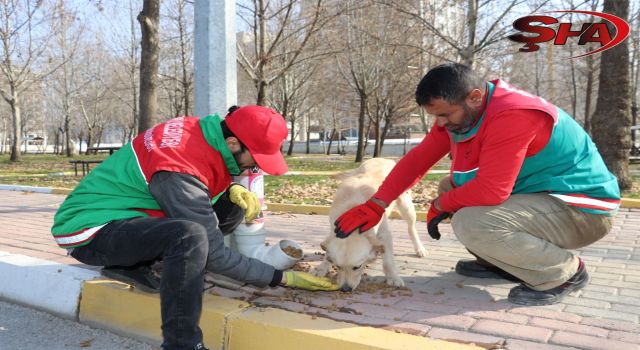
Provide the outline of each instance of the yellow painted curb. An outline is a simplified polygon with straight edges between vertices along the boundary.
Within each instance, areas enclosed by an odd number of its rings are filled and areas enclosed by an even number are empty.
[[[252,308],[231,316],[228,320],[227,328],[229,336],[228,349],[300,350],[298,349],[313,350],[338,349],[343,350],[391,350],[400,349],[461,350],[484,349],[473,345],[454,343],[406,334],[402,334],[378,328],[360,326],[344,322],[340,322],[322,318],[314,319],[310,316],[277,309],[269,308],[263,310]]]
[[[301,349],[310,350],[338,349],[343,350],[384,350],[407,349],[459,350],[484,349],[477,346],[431,339],[377,328],[367,327],[321,318],[313,319],[312,316],[271,308],[257,308],[243,301],[205,294],[200,326],[203,331],[205,344],[212,349],[226,349],[297,350]],[[161,326],[159,295],[131,290],[128,285],[109,280],[93,280],[84,283],[80,304],[80,321],[85,323],[157,344],[161,342]]]
[[[94,280],[85,282],[82,290],[79,310],[79,318],[81,322],[109,330],[155,343],[161,343],[160,314],[160,306],[159,299],[150,294],[130,291],[129,285],[108,280]]]
[[[312,214],[329,215],[329,206],[299,204],[268,203],[267,203],[267,207],[269,211],[278,211],[291,213],[306,214]]]
[[[640,208],[640,199],[622,198],[621,203],[621,207],[626,208]]]
[[[70,194],[73,190],[72,189],[58,188],[52,188],[51,194],[57,194],[66,195]]]
[[[158,294],[151,294],[131,290],[129,285],[110,280],[95,280],[85,282],[81,297],[79,318],[81,322],[154,343],[160,344],[162,340],[161,329],[160,303]],[[203,300],[203,308],[200,323],[204,333],[204,342],[215,349],[221,348],[225,340],[225,320],[230,315],[251,306],[243,301],[225,298],[205,293]]]

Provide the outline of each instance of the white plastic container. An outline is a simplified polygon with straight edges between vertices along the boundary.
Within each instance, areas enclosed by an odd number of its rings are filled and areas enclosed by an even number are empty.
[[[246,256],[254,258],[271,265],[277,269],[284,270],[291,268],[300,258],[294,258],[286,254],[283,249],[287,247],[292,247],[301,250],[301,247],[296,243],[290,240],[281,240],[279,244],[268,246],[265,244],[266,240],[266,231],[264,227],[265,218],[261,215],[249,223],[243,222],[236,228],[232,234],[225,237],[226,244],[232,249]],[[266,209],[264,198],[264,172],[259,168],[257,172],[248,170],[239,175],[234,177],[234,182],[239,183],[252,192],[256,194],[260,202],[262,210]]]
[[[241,225],[236,229],[231,237],[231,248],[246,256],[254,258],[271,265],[277,269],[284,270],[290,268],[303,257],[295,258],[286,254],[283,249],[287,247],[292,247],[296,249],[303,250],[297,243],[290,240],[281,240],[277,245],[266,245],[266,231],[261,224],[249,224],[245,225]]]
[[[264,197],[264,172],[258,168],[257,172],[254,172],[250,169],[242,172],[241,174],[233,178],[234,182],[239,183],[250,191],[256,194],[259,200],[262,210],[266,210],[266,207]],[[253,221],[256,222],[257,219]]]

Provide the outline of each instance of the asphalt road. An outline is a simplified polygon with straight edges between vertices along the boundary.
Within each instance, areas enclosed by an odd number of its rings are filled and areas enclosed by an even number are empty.
[[[137,350],[150,350],[158,348],[146,343],[116,335],[107,331],[97,329],[78,323],[57,317],[50,314],[25,307],[0,301],[0,350],[68,350],[73,349],[106,350],[126,349]]]

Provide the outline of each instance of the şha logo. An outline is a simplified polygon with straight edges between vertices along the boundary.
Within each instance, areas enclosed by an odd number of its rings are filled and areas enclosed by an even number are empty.
[[[540,15],[534,15],[522,17],[518,19],[513,23],[513,27],[517,30],[526,33],[537,34],[537,36],[527,36],[523,34],[515,34],[508,37],[510,40],[525,44],[519,51],[522,52],[534,52],[539,50],[538,44],[554,40],[554,45],[565,45],[569,37],[579,37],[578,45],[583,45],[590,42],[602,44],[600,48],[571,58],[576,58],[590,55],[607,50],[617,45],[626,39],[629,34],[630,30],[629,24],[624,20],[616,16],[610,14],[590,11],[570,10],[561,10],[557,11],[550,11],[544,13],[576,13],[590,15],[602,18],[610,23],[615,27],[615,31],[612,32],[605,22],[591,23],[583,23],[580,30],[571,30],[572,23],[560,23],[557,30],[544,26],[531,24],[538,22],[547,25],[559,23],[558,19],[550,16]]]

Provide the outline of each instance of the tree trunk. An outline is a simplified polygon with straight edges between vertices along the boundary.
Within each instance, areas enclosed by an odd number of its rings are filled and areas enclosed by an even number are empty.
[[[157,112],[157,80],[159,49],[159,35],[158,31],[160,7],[159,0],[144,0],[143,9],[137,17],[141,27],[141,52],[140,75],[140,120],[138,128],[138,133],[150,128],[156,123],[155,116]]]
[[[364,158],[365,148],[365,120],[367,105],[367,95],[360,93],[360,107],[358,121],[358,141],[355,162],[362,162]]]
[[[593,138],[608,168],[617,178],[621,191],[630,190],[632,182],[629,174],[628,159],[631,146],[630,139],[630,132],[631,120],[630,115],[629,58],[628,39],[614,47],[602,53],[599,80],[599,88],[595,111],[592,118]],[[627,21],[629,12],[629,0],[604,0],[603,12],[612,14]],[[608,24],[610,31],[616,32],[613,26]]]
[[[381,140],[380,123],[378,119],[376,119],[374,123],[375,130],[374,131],[375,139],[374,152],[373,157],[380,157],[381,149]]]
[[[423,108],[421,107],[419,107],[419,115],[421,124],[423,128],[424,133],[427,134],[429,133],[429,124],[427,118],[427,116]]]
[[[291,118],[290,123],[291,121],[291,137],[289,145],[287,152],[287,155],[290,156],[292,155],[293,148],[294,144],[295,132],[295,118]]]
[[[73,154],[71,146],[70,125],[70,115],[66,114],[64,118],[64,126],[65,144],[66,156],[70,158]]]
[[[59,142],[59,134],[60,134],[58,130],[54,131],[54,148],[53,152],[56,156],[58,154]]]
[[[572,113],[571,115],[573,119],[577,119],[577,85],[574,60],[570,60],[570,66],[571,78],[572,90],[571,99]],[[573,49],[570,49],[570,53],[572,57],[573,55]],[[574,47],[571,45],[569,45],[570,48]]]
[[[0,137],[0,155],[3,155],[5,152],[5,145],[7,132],[6,131],[6,120],[4,117],[2,120],[2,133]]]
[[[478,13],[478,0],[467,0],[467,14],[466,25],[469,32],[467,37],[467,41],[466,45],[460,55],[462,62],[472,68],[475,60],[476,39],[475,41],[477,27]]]
[[[187,71],[189,63],[186,56],[186,32],[185,25],[184,12],[185,2],[180,0],[179,7],[179,17],[178,22],[179,26],[180,46],[181,55],[182,77],[183,105],[184,115],[190,115],[189,92],[190,85],[189,76]]]
[[[99,148],[101,144],[103,139],[104,133],[104,126],[100,126],[97,131],[97,134],[94,134],[94,139],[98,138],[97,139],[95,143],[96,143]],[[123,144],[124,146],[124,143]]]
[[[392,125],[389,115],[388,117],[385,117],[385,125],[383,129],[382,130],[380,139],[381,141],[380,149],[380,153],[381,153],[384,146],[384,145],[388,132]]]
[[[310,124],[308,120],[307,119],[306,128],[306,149],[305,153],[308,154],[310,154]]]
[[[260,81],[257,85],[258,92],[256,104],[262,106],[267,106],[267,104],[268,84],[264,81]]]
[[[267,56],[266,42],[268,33],[267,32],[267,27],[266,8],[263,0],[258,0],[257,14],[258,28],[257,28],[259,35],[257,51],[258,66],[257,67],[257,80],[255,81],[257,92],[257,99],[256,104],[262,106],[266,106],[267,104],[268,89],[267,82],[265,78],[265,66],[269,58]]]
[[[326,155],[330,155],[331,146],[332,146],[333,139],[336,133],[336,131],[335,127],[332,131],[329,141],[329,143],[327,149]],[[339,150],[338,151],[339,153]]]
[[[87,149],[85,154],[88,155],[89,153],[88,147],[92,147],[93,137],[93,132],[90,128],[87,132]],[[82,150],[80,148],[80,154]]]
[[[82,142],[84,137],[83,132],[80,132],[79,136],[78,134],[78,154],[81,154],[82,152]]]
[[[594,74],[594,63],[591,55],[586,57],[587,63],[587,81],[585,101],[584,114],[584,128],[591,136],[591,113],[590,109],[592,101],[593,80]]]
[[[21,123],[21,111],[19,105],[17,89],[15,87],[11,86],[12,99],[10,105],[12,113],[13,123],[13,138],[12,142],[10,160],[13,161],[19,161],[21,157],[21,153],[20,146],[22,141],[21,136],[22,132]]]
[[[130,28],[130,43],[128,61],[130,65],[129,76],[129,86],[132,96],[131,105],[132,103],[132,108],[131,123],[128,130],[125,130],[125,138],[127,141],[131,141],[139,127],[139,102],[138,89],[139,87],[136,81],[136,74],[138,61],[137,60],[137,53],[138,41],[136,35],[136,26],[133,14],[133,7],[132,0],[129,0]],[[126,144],[126,141],[121,144]]]

